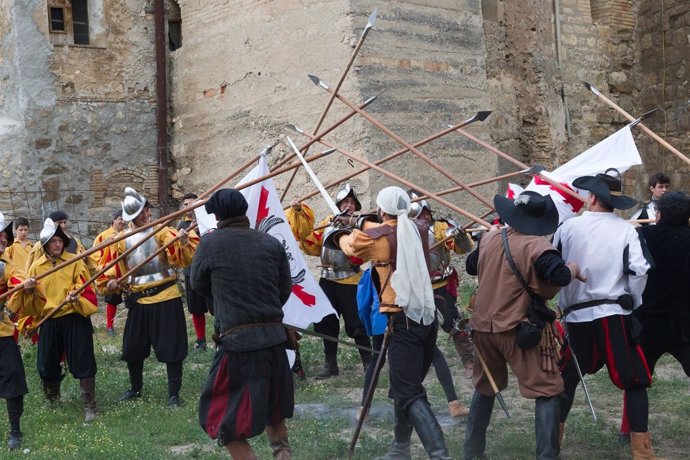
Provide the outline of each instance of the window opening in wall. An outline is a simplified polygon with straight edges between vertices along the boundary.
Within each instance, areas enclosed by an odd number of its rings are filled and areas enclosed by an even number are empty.
[[[89,22],[87,4],[87,0],[72,0],[72,16],[74,40],[74,44],[89,45]]]
[[[168,28],[169,50],[174,51],[178,49],[182,46],[182,38],[181,21],[174,21],[172,20],[168,22]]]
[[[50,7],[49,9],[50,19],[49,24],[50,28],[50,32],[62,33],[66,33],[65,22],[65,12],[64,8],[58,7]]]

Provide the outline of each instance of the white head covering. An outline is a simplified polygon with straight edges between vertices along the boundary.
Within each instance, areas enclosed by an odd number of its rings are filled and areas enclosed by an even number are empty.
[[[391,286],[396,294],[396,304],[402,308],[411,320],[426,325],[431,324],[435,317],[435,306],[433,292],[428,270],[418,229],[408,216],[411,206],[410,198],[402,188],[392,186],[385,188],[379,192],[376,202],[380,209],[387,214],[397,216],[397,248],[396,269],[391,279]]]

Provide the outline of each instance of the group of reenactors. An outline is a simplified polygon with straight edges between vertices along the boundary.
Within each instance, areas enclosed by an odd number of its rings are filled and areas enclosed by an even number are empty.
[[[7,222],[0,214],[0,249],[4,280],[1,294],[5,295],[0,326],[2,345],[0,349],[0,396],[6,398],[10,422],[9,449],[18,449],[22,441],[20,419],[23,409],[23,395],[28,392],[21,355],[17,345],[18,331],[28,334],[37,345],[37,366],[46,399],[51,403],[59,402],[61,395],[60,387],[67,371],[79,380],[86,423],[98,417],[96,401],[96,361],[94,353],[92,315],[98,311],[97,291],[105,296],[107,334],[114,335],[113,322],[117,305],[122,302],[122,294],[126,291],[125,303],[129,310],[124,328],[122,359],[127,362],[131,387],[125,391],[120,400],[130,400],[140,396],[143,384],[143,362],[153,348],[158,360],[167,365],[169,405],[172,409],[180,404],[179,394],[182,382],[182,363],[187,355],[187,331],[181,296],[173,267],[184,267],[190,264],[199,239],[193,231],[189,233],[169,227],[162,228],[153,235],[152,227],[107,246],[107,241],[123,231],[128,223],[130,231],[146,226],[151,220],[151,207],[146,199],[131,188],[126,188],[121,210],[113,213],[111,226],[96,238],[94,246],[104,243],[99,250],[75,260],[86,250],[77,238],[67,233],[68,217],[63,211],[54,211],[46,220],[34,245],[28,239],[28,220],[20,218],[14,222],[17,238],[13,234],[13,222]],[[166,249],[146,263],[140,264],[165,245]],[[123,276],[136,267],[132,276]],[[130,249],[126,256],[116,260]]]
[[[467,417],[464,447],[465,459],[486,458],[486,435],[496,397],[508,385],[508,366],[516,377],[521,395],[535,401],[536,456],[540,459],[558,459],[565,432],[565,423],[581,378],[606,366],[613,384],[625,391],[621,433],[630,441],[634,459],[654,458],[648,426],[648,392],[655,363],[664,352],[672,353],[690,376],[690,316],[687,309],[690,244],[690,198],[679,192],[654,192],[658,182],[669,184],[667,176],[653,176],[652,199],[642,210],[658,224],[636,228],[613,212],[632,208],[637,202],[623,194],[620,173],[611,171],[577,179],[572,185],[589,192],[586,212],[562,223],[552,198],[527,191],[512,200],[498,195],[493,199],[498,222],[475,242],[454,221],[435,216],[429,203],[415,191],[390,186],[377,193],[375,214],[356,214],[363,207],[349,183],[337,193],[335,202],[341,213],[315,225],[313,209],[295,200],[287,211],[288,222],[304,253],[321,257],[321,286],[337,313],[327,316],[313,328],[324,335],[338,338],[342,316],[346,334],[365,350],[359,350],[364,373],[364,394],[387,358],[395,417],[394,440],[385,459],[411,459],[410,435],[416,431],[429,458],[450,459],[442,430],[430,406],[422,381],[433,363],[448,398],[451,417]],[[187,290],[209,304],[196,312],[214,309],[217,353],[200,399],[199,418],[202,428],[235,458],[255,458],[247,439],[266,431],[276,459],[291,458],[285,421],[294,411],[294,386],[285,351],[290,335],[282,325],[282,307],[291,293],[290,267],[280,242],[248,226],[246,199],[235,189],[219,190],[206,202],[206,211],[215,214],[219,228],[201,239],[190,228],[191,214],[176,228],[152,229],[149,201],[128,187],[120,210],[112,215],[112,226],[96,238],[95,246],[128,229],[133,233],[74,263],[67,263],[85,249],[66,232],[67,216],[59,211],[47,219],[35,246],[27,242],[28,222],[18,218],[14,225],[0,217],[0,247],[6,291],[24,285],[5,299],[0,326],[0,395],[6,399],[11,428],[8,448],[15,449],[21,445],[20,417],[27,388],[14,325],[35,335],[39,323],[37,366],[47,401],[59,401],[64,359],[71,374],[80,381],[86,422],[97,417],[92,316],[97,310],[96,294],[88,281],[96,271],[95,290],[106,296],[107,332],[114,333],[113,312],[123,297],[128,313],[123,334],[122,359],[127,363],[130,385],[119,400],[140,398],[143,387],[143,364],[153,346],[157,360],[166,363],[169,407],[179,407],[183,364],[188,352],[182,296],[172,267],[186,267]],[[438,327],[448,333],[475,388],[469,409],[457,400],[446,361],[436,344]],[[464,320],[457,306],[458,275],[451,263],[451,253],[467,254],[466,273],[479,277],[470,320]],[[324,367],[314,378],[328,379],[339,375],[336,343],[324,339]],[[372,282],[376,296],[374,308],[363,309],[360,293]],[[205,319],[196,318],[197,348],[205,349]],[[559,292],[558,315],[545,303]],[[363,397],[359,417],[366,417],[368,400]],[[198,197],[185,196],[187,206]],[[371,264],[365,277],[361,266]],[[371,351],[383,354],[376,362]]]

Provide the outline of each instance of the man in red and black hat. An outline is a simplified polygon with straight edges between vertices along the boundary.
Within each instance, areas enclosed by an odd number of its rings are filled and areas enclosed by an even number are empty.
[[[326,316],[314,326],[315,331],[332,337],[338,337],[340,329],[340,315],[344,320],[346,334],[359,345],[370,348],[371,344],[364,327],[358,315],[356,296],[358,283],[362,275],[360,268],[363,261],[356,257],[348,257],[341,250],[329,248],[323,245],[323,241],[334,227],[329,226],[334,216],[329,216],[314,227],[314,212],[309,206],[295,200],[286,211],[286,217],[300,248],[306,255],[321,256],[321,276],[319,283],[337,313]],[[361,204],[350,184],[346,184],[336,195],[335,204],[341,212],[350,215],[361,209]],[[321,372],[316,375],[316,379],[326,379],[340,374],[337,362],[337,343],[324,339],[325,365]],[[371,352],[360,350],[360,356],[365,372],[372,358]]]
[[[543,328],[551,327],[555,312],[549,317],[550,310],[533,312],[532,299],[543,301],[554,296],[560,289],[573,281],[580,274],[577,264],[565,262],[558,251],[543,237],[554,232],[558,224],[558,212],[550,196],[543,196],[526,190],[513,201],[497,194],[494,199],[494,206],[500,217],[508,226],[501,229],[495,227],[480,239],[477,249],[467,257],[466,266],[469,275],[478,275],[479,283],[474,311],[470,323],[476,353],[484,358],[487,367],[475,366],[473,380],[475,387],[465,434],[464,459],[483,458],[486,444],[486,434],[496,396],[490,384],[488,371],[494,379],[499,391],[508,387],[508,365],[517,379],[520,392],[523,397],[535,400],[536,455],[538,459],[557,460],[559,452],[558,427],[563,382],[555,364],[543,363],[539,342],[542,332],[537,329],[531,329],[538,343],[522,343],[522,333],[540,322]]]
[[[566,259],[578,263],[587,279],[585,283],[572,284],[561,291],[558,305],[562,310],[570,347],[566,352],[562,371],[565,387],[565,396],[561,409],[562,430],[572,404],[576,388],[580,380],[576,365],[570,354],[575,355],[582,374],[593,374],[606,365],[612,382],[619,388],[626,390],[626,404],[630,421],[633,458],[654,458],[648,430],[648,411],[647,388],[651,383],[651,375],[639,342],[639,324],[631,313],[640,303],[650,267],[637,231],[631,224],[614,214],[614,209],[626,210],[636,205],[636,200],[622,194],[622,180],[617,170],[611,168],[602,174],[581,177],[572,182],[574,187],[589,191],[586,212],[563,223],[554,235],[554,245],[559,248]]]

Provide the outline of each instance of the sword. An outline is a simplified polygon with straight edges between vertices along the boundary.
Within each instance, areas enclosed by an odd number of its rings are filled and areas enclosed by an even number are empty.
[[[380,354],[380,351],[354,343],[330,336],[306,329],[301,328],[287,323],[283,323],[283,326],[298,331],[298,332],[317,337],[334,342],[345,345],[353,347],[376,354]]]
[[[333,200],[327,192],[309,164],[302,155],[297,147],[289,136],[286,136],[288,143],[302,163],[305,169],[309,175],[311,179],[317,187],[320,193],[321,193],[332,212],[336,215],[340,214],[340,211]]]
[[[563,320],[565,332],[565,338],[571,351],[571,355],[579,377],[586,398],[594,421],[596,423],[597,419],[590,396],[585,382],[581,370],[580,366],[570,339],[568,325],[564,317]]]

